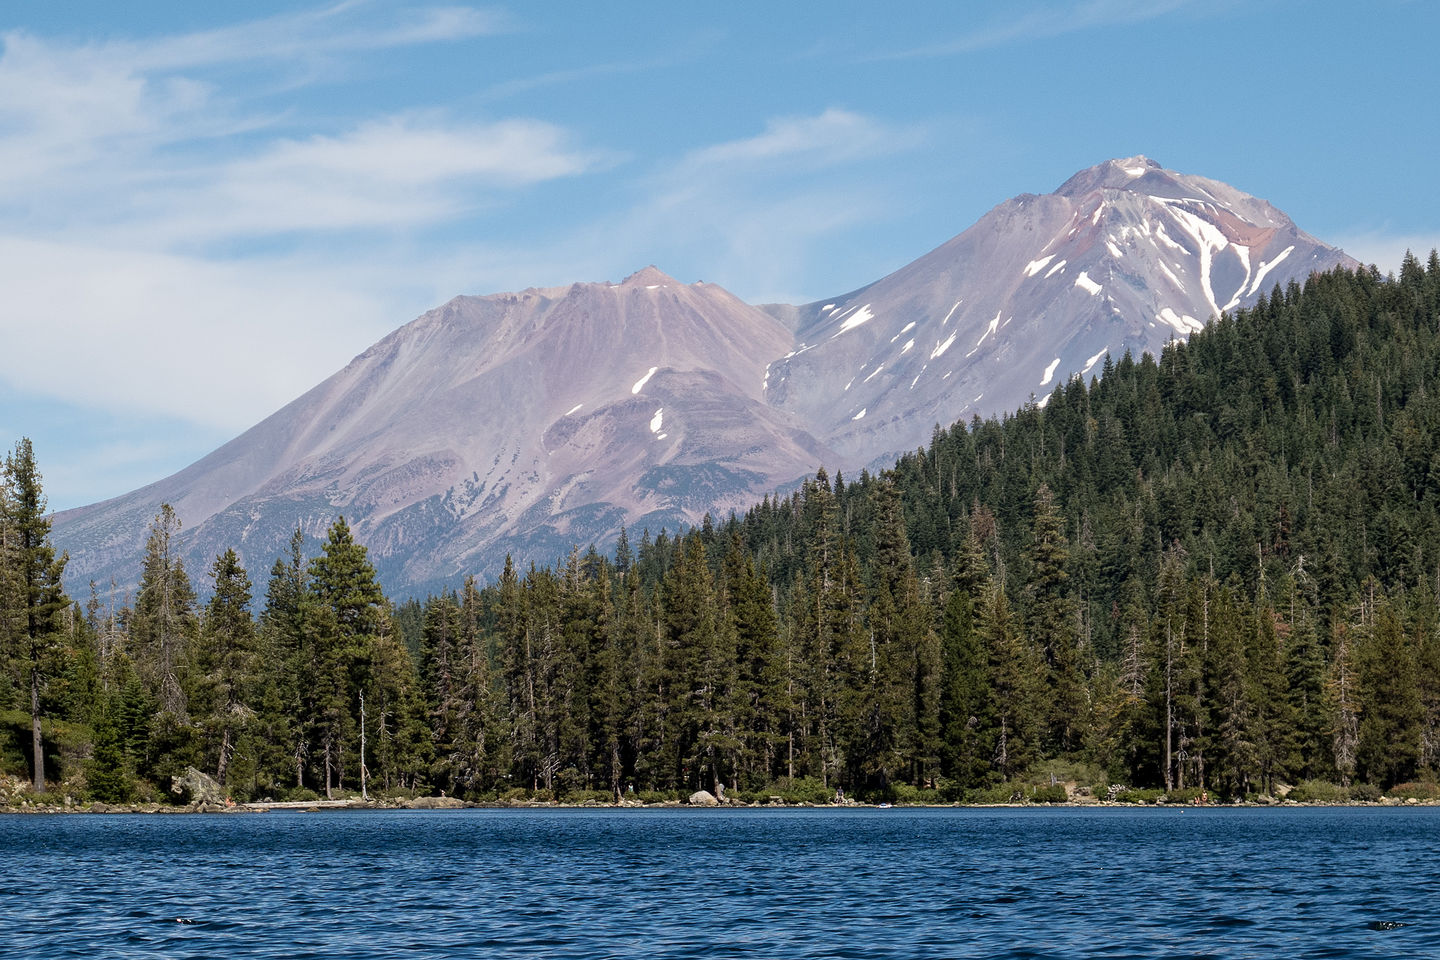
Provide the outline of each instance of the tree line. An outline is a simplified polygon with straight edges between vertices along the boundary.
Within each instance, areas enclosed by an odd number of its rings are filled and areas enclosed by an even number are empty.
[[[134,598],[92,590],[83,607],[64,596],[28,441],[7,457],[0,523],[0,769],[27,769],[38,791],[51,768],[104,799],[148,794],[190,764],[210,772],[240,798],[404,789],[482,798],[513,793],[605,797],[711,789],[759,795],[798,790],[888,798],[1001,798],[1048,777],[1241,798],[1296,783],[1332,784],[1354,796],[1434,779],[1440,751],[1440,260],[1407,257],[1398,276],[1339,270],[1279,289],[1155,357],[1107,359],[1098,379],[1075,378],[1011,416],[954,425],[880,475],[818,475],[742,514],[599,551],[577,549],[553,567],[507,565],[497,580],[398,603],[385,598],[364,550],[337,519],[317,556],[306,558],[300,531],[272,567],[261,599],[234,550],[215,558],[203,604],[172,547],[180,526],[168,507],[155,519]]]

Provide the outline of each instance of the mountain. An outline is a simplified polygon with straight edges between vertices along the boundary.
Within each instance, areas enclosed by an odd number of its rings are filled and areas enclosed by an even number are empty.
[[[968,230],[912,263],[851,293],[800,306],[752,307],[714,284],[682,284],[651,266],[624,280],[456,299],[398,329],[323,383],[217,451],[171,477],[113,500],[56,515],[53,540],[71,553],[70,582],[135,583],[150,521],[167,501],[182,519],[181,550],[194,577],[224,548],[235,547],[258,580],[298,526],[317,541],[339,513],[346,516],[391,591],[424,592],[471,574],[494,575],[508,552],[521,564],[552,562],[575,545],[610,544],[623,524],[656,533],[747,506],[823,466],[849,471],[886,462],[929,441],[936,424],[1012,411],[1077,374],[1098,374],[1106,354],[1154,352],[1223,311],[1251,304],[1266,290],[1354,260],[1300,231],[1282,211],[1224,184],[1163,169],[1144,157],[1108,161],[1077,174],[1050,195],[1023,195],[999,205]]]
[[[767,400],[797,417],[849,461],[886,462],[929,441],[935,425],[1015,410],[1034,397],[1040,404],[1073,374],[1097,374],[1105,355],[1159,353],[1167,341],[1188,336],[1221,312],[1252,304],[1275,285],[1357,261],[1307,235],[1276,207],[1219,182],[1168,170],[1141,156],[1106,162],[1076,174],[1051,195],[1021,195],[994,208],[972,227],[906,267],[853,292],[794,308],[771,309],[796,330],[798,346],[769,367]]]
[[[836,455],[762,398],[766,361],[792,349],[793,335],[774,319],[713,284],[683,284],[650,267],[624,280],[453,300],[393,332],[333,376],[244,434],[172,477],[116,499],[56,515],[53,536],[71,552],[71,579],[133,582],[149,525],[161,503],[170,502],[185,524],[181,543],[193,577],[227,546],[234,546],[259,577],[298,526],[316,539],[343,513],[391,589],[452,583],[468,572],[494,572],[508,550],[520,561],[552,562],[575,544],[610,541],[624,521],[653,531],[696,522],[708,511],[744,510],[761,491],[796,481]]]

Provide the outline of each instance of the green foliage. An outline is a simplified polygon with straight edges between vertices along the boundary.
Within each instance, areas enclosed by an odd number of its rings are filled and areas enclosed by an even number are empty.
[[[766,801],[777,797],[783,802],[789,804],[827,804],[833,802],[836,790],[828,787],[817,778],[809,777],[794,778],[784,777],[771,782],[754,793]]]
[[[1063,803],[1068,801],[1068,795],[1063,785],[1056,784],[1052,785],[1041,786],[1034,788],[1028,797],[1028,801],[1034,803]]]
[[[1360,802],[1371,803],[1378,802],[1384,794],[1379,787],[1369,783],[1357,783],[1350,786],[1349,790],[1351,802]]]
[[[1306,780],[1294,786],[1286,796],[1287,800],[1303,803],[1345,803],[1352,799],[1352,793],[1350,788],[1322,780]]]
[[[117,725],[108,715],[103,715],[95,727],[93,753],[85,772],[88,795],[90,799],[110,803],[124,803],[129,801],[133,793],[133,787],[123,745]]]

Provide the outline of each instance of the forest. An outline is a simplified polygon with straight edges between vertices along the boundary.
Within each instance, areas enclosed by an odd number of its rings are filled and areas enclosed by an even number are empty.
[[[167,506],[154,521],[134,595],[92,583],[84,596],[67,596],[31,443],[21,439],[6,459],[0,493],[0,771],[33,793],[118,801],[166,797],[170,779],[192,765],[218,779],[236,800],[397,793],[484,799],[671,799],[701,788],[745,799],[980,801],[1064,798],[1066,781],[1095,797],[1332,800],[1440,796],[1440,258],[1422,262],[1407,255],[1398,276],[1339,269],[1281,289],[1154,356],[1107,358],[1098,378],[1075,378],[1009,416],[937,428],[931,442],[878,474],[818,475],[747,510],[682,531],[622,535],[613,553],[578,547],[551,567],[507,565],[499,578],[426,598],[388,599],[342,516],[331,525],[320,553],[306,557],[301,530],[260,583],[230,549],[195,577],[176,556],[180,522]]]

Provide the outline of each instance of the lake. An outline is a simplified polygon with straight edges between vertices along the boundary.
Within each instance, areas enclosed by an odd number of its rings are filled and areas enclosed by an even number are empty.
[[[168,816],[0,816],[0,954],[9,957],[325,958],[458,957],[1072,958],[1077,957],[1408,957],[1440,955],[1440,808],[1128,809],[555,809],[292,813]]]

